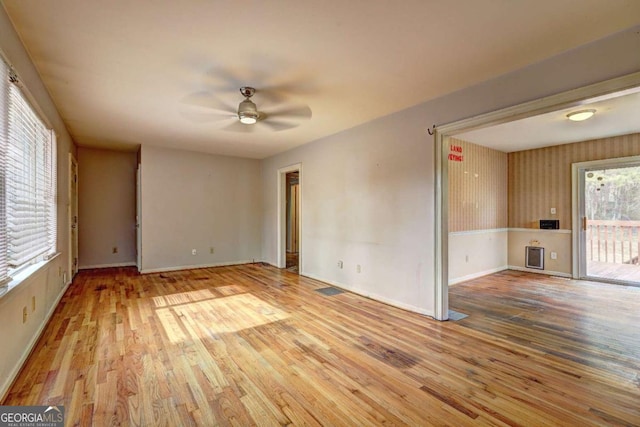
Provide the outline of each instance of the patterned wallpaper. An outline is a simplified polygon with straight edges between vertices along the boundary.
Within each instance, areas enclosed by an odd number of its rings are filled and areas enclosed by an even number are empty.
[[[513,228],[539,228],[539,219],[560,219],[560,229],[571,229],[571,163],[640,155],[640,133],[537,149],[508,153],[508,190],[509,200],[508,227]],[[556,207],[556,215],[551,215],[549,210]]]
[[[449,232],[504,228],[508,227],[507,214],[507,178],[508,157],[505,153],[460,140],[451,138],[449,149],[449,171],[448,175],[449,183]]]

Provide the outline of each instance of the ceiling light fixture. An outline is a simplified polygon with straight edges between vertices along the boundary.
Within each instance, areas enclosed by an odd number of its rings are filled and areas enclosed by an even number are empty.
[[[245,98],[245,100],[240,103],[238,107],[238,115],[239,119],[242,124],[254,124],[258,121],[259,117],[259,113],[255,104],[250,99],[255,93],[255,89],[251,87],[241,87],[240,91]]]
[[[585,109],[587,110],[582,110],[569,113],[566,117],[570,120],[573,121],[583,121],[593,117],[596,111],[595,109]]]

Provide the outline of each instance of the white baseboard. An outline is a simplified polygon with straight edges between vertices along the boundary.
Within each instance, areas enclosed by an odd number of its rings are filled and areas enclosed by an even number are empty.
[[[513,270],[533,273],[549,275],[552,276],[556,276],[568,278],[572,278],[572,275],[568,273],[554,271],[548,270],[544,270],[534,269],[516,266],[509,265],[508,269]]]
[[[127,267],[136,266],[136,262],[123,262],[123,263],[101,264],[91,265],[87,265],[79,266],[78,268],[79,270],[96,269],[106,268]]]
[[[342,289],[379,302],[398,308],[420,314],[432,317],[435,316],[434,312],[422,309],[422,308],[389,299],[385,297],[360,290],[341,283],[319,277],[312,274],[301,272],[300,275],[306,277],[326,283],[338,288]]]
[[[449,286],[453,285],[481,277],[492,274],[509,269],[509,266],[505,265],[503,266],[467,275],[454,279],[449,280]]]
[[[227,262],[213,263],[209,264],[177,266],[157,268],[148,269],[144,269],[139,272],[142,274],[157,273],[175,271],[195,269],[219,267],[236,265],[249,264],[260,261],[253,260],[242,260]]]

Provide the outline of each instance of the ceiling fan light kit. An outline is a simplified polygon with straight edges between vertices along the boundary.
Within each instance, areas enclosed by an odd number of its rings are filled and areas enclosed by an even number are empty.
[[[582,110],[569,113],[566,117],[570,120],[573,121],[583,121],[593,117],[596,111],[595,109],[585,109],[587,110]]]
[[[255,104],[250,99],[255,93],[255,89],[251,87],[241,87],[240,90],[241,94],[246,98],[238,105],[238,115],[239,119],[242,124],[247,124],[251,125],[256,123],[260,117],[260,115]]]

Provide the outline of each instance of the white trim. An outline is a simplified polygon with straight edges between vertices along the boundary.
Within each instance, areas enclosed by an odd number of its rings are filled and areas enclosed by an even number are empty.
[[[500,267],[494,268],[460,277],[449,281],[449,286],[464,282],[481,277],[489,275],[509,269],[509,265],[505,265]]]
[[[586,265],[586,259],[582,259],[581,254],[586,250],[582,248],[583,243],[582,222],[581,217],[585,214],[583,210],[584,200],[584,183],[582,179],[585,172],[593,169],[625,167],[626,166],[637,166],[640,162],[640,156],[622,157],[572,163],[571,167],[572,189],[572,230],[573,234],[572,241],[572,264],[573,278],[577,279],[594,280],[601,279],[587,276]],[[613,283],[626,283],[610,279],[604,279]]]
[[[627,75],[571,90],[484,114],[443,125],[437,127],[438,132],[445,136],[449,136],[482,128],[510,122],[532,116],[587,104],[593,102],[610,98],[612,94],[640,86],[640,72],[635,72]]]
[[[545,270],[533,269],[522,267],[509,265],[508,268],[510,270],[514,270],[518,271],[534,273],[548,275],[553,276],[557,276],[565,278],[572,278],[572,275],[568,273],[560,272],[549,270]]]
[[[79,266],[78,269],[80,270],[97,269],[106,268],[125,267],[136,266],[136,262],[122,262],[122,263],[100,264]]]
[[[298,219],[299,227],[298,232],[301,237],[303,230],[303,193],[304,189],[303,182],[303,178],[302,163],[296,163],[277,170],[277,222],[276,226],[277,234],[277,256],[276,260],[278,268],[286,268],[286,182],[286,173],[299,171],[299,196],[298,200],[299,206],[299,214]],[[302,267],[304,239],[299,239],[299,255],[298,264],[300,269]]]
[[[489,229],[475,230],[461,231],[449,232],[449,236],[465,235],[486,234],[494,233],[507,232],[511,230],[512,229],[506,228],[498,228],[496,229]]]
[[[224,262],[208,264],[192,265],[176,266],[159,268],[145,269],[139,272],[142,274],[157,273],[176,271],[219,267],[248,264],[251,264],[260,261],[252,260],[240,260],[238,261]],[[129,265],[135,266],[135,263]]]
[[[430,317],[435,317],[433,312],[424,309],[420,307],[415,306],[398,302],[379,295],[369,293],[349,287],[346,285],[341,283],[326,279],[310,274],[304,274],[300,273],[301,276],[307,277],[330,285],[375,301],[383,303],[394,307]]]
[[[435,209],[434,214],[435,218],[434,225],[434,312],[433,317],[437,320],[444,321],[448,320],[448,276],[449,272],[448,263],[448,190],[448,161],[445,160],[447,153],[444,147],[446,142],[448,145],[448,137],[442,137],[442,142],[439,143],[440,134],[439,130],[434,129],[433,135],[434,147],[434,155]]]
[[[446,181],[448,172],[448,161],[445,155],[449,137],[465,132],[521,119],[544,113],[582,105],[600,99],[605,99],[614,93],[635,88],[640,86],[640,72],[636,72],[627,75],[545,97],[506,108],[450,123],[437,126],[434,137],[435,167],[435,256],[434,277],[436,313],[442,314],[442,307],[448,307],[448,274],[448,233],[446,232],[448,223],[448,215],[446,210],[448,198],[448,186]]]
[[[538,232],[556,234],[571,234],[573,230],[569,229],[547,229],[525,228],[510,228],[507,230],[514,232]]]

